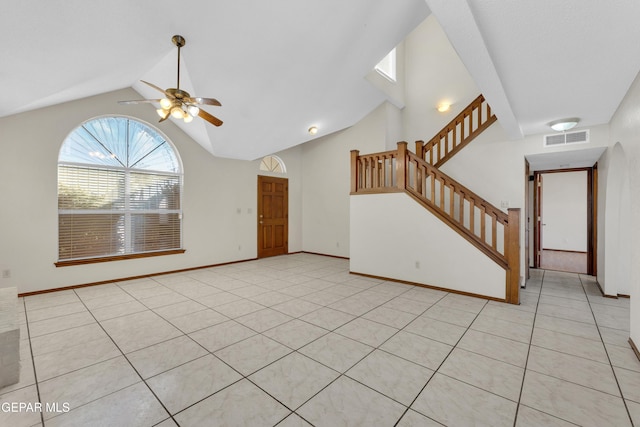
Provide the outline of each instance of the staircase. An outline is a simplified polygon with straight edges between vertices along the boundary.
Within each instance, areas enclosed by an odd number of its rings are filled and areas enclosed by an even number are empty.
[[[425,145],[422,141],[416,142],[416,153],[409,152],[406,142],[399,142],[396,150],[364,155],[355,150],[351,151],[351,195],[404,192],[449,226],[506,271],[505,303],[519,304],[520,248],[519,239],[520,209],[510,209],[505,213],[438,169],[439,165],[447,161],[496,120],[481,95]]]
[[[425,145],[424,141],[416,141],[416,155],[432,165],[439,168],[447,161],[468,144],[487,128],[497,120],[496,115],[492,114],[490,106],[486,102],[482,93],[430,140]]]

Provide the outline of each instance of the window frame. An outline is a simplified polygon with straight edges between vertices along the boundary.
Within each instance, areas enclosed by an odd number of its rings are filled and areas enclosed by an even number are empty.
[[[183,205],[184,183],[184,171],[182,160],[176,147],[166,135],[154,126],[136,117],[112,114],[93,117],[84,121],[72,129],[62,142],[57,160],[58,240],[58,260],[53,264],[57,267],[97,263],[184,253],[186,251],[183,247]],[[70,136],[80,128],[93,120],[114,118],[128,121],[127,125],[132,121],[142,125],[154,133],[163,141],[144,155],[135,163],[134,167],[107,165],[96,163],[65,161],[60,159],[62,152]],[[78,215],[87,214],[101,215],[108,214],[121,214],[124,218],[124,253],[119,253],[73,258],[60,258],[60,222],[61,216],[72,214]],[[85,168],[91,170],[103,170],[123,172],[124,176],[124,208],[115,210],[95,209],[60,209],[60,179],[61,167],[78,168]],[[175,248],[133,252],[133,236],[135,231],[132,227],[132,217],[137,214],[159,214],[178,215],[179,239],[179,247]],[[134,174],[153,175],[158,175],[166,177],[176,177],[178,181],[179,191],[178,209],[136,209],[131,207],[131,181]],[[176,160],[177,172],[135,168],[135,164],[164,144],[167,144]]]
[[[260,162],[259,169],[262,172],[267,172],[277,174],[286,174],[286,166],[283,160],[279,157],[275,155],[267,155],[262,158]],[[266,168],[270,166],[268,166],[265,159],[274,159],[280,171],[277,171],[276,168]],[[267,166],[263,169],[263,165]]]

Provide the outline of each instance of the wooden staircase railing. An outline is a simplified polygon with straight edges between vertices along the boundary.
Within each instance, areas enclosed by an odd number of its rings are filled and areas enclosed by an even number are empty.
[[[509,209],[508,214],[486,201],[415,154],[407,150],[407,142],[399,142],[397,150],[365,155],[360,155],[358,150],[351,151],[351,194],[364,194],[398,192],[405,192],[446,223],[499,265],[506,270],[506,302],[519,304],[520,236],[520,209]]]
[[[476,137],[484,130],[496,121],[497,117],[493,114],[490,107],[486,102],[482,94],[473,101],[459,114],[429,141],[425,145],[424,141],[416,141],[416,155],[436,167],[440,167]]]

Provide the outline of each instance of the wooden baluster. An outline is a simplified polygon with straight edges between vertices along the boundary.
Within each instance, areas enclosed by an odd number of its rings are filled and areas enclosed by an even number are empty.
[[[480,216],[481,220],[480,223],[480,236],[483,243],[486,243],[486,210],[484,206],[481,206],[480,211]]]
[[[422,179],[420,176],[420,166],[417,161],[415,164],[413,174],[413,183],[414,191],[415,189],[418,193],[422,193]]]
[[[374,180],[374,188],[377,188],[381,186],[380,183],[380,177],[379,160],[379,156],[375,156],[373,159],[375,173]]]
[[[430,198],[431,202],[435,204],[435,183],[436,179],[435,174],[433,171],[431,174],[430,172],[431,180],[431,191]]]
[[[453,147],[451,148],[455,149],[458,144],[457,139],[457,130],[458,124],[457,120],[454,124],[453,129]]]
[[[426,181],[428,176],[426,167],[423,165],[421,165],[422,181],[421,193],[426,199],[426,191],[427,193],[426,185]]]
[[[359,150],[351,150],[351,157],[350,161],[351,165],[351,193],[356,193],[358,189],[358,162]]]
[[[459,204],[460,204],[459,209],[460,221],[459,219],[460,224],[464,227],[464,204],[465,196],[463,192],[460,192],[459,195],[460,195],[459,200]]]
[[[447,131],[445,135],[444,136],[445,151],[445,155],[446,157],[449,153],[449,131],[447,128]]]
[[[482,103],[480,103],[478,107],[478,121],[477,123],[479,128],[481,126],[482,122]]]
[[[368,167],[368,162],[366,157],[364,157],[360,160],[362,160],[363,178],[362,185],[362,189],[367,189],[369,180],[368,179],[368,172],[369,174]]]
[[[476,206],[474,198],[470,198],[469,201],[469,231],[471,231],[471,234],[476,234],[475,232],[476,224],[476,220],[474,216],[476,212]]]
[[[440,209],[444,211],[445,202],[444,198],[445,194],[445,189],[446,183],[444,179],[441,179],[440,182],[440,201],[439,205]]]
[[[495,213],[492,213],[491,217],[492,219],[492,228],[491,245],[494,250],[497,250],[497,217]]]
[[[382,158],[382,184],[385,188],[389,186],[389,182],[387,180],[387,170],[389,169],[387,166],[387,161],[389,157],[390,156],[386,155]]]
[[[371,180],[371,188],[374,189],[376,188],[376,180],[377,182],[376,175],[376,170],[375,157],[370,157],[369,160],[369,165],[371,176],[370,174]]]
[[[450,192],[449,197],[450,197],[449,206],[449,210],[450,210],[449,214],[452,219],[456,219],[454,218],[455,212],[454,208],[455,196],[455,188],[453,184],[450,184],[449,188]]]

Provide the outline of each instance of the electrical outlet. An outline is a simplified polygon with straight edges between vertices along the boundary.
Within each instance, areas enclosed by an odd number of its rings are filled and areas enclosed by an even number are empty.
[[[5,269],[3,270],[2,271],[2,278],[6,279],[11,277],[11,271],[9,269]]]
[[[510,202],[508,201],[501,201],[501,207],[504,208],[509,208],[510,206]]]

